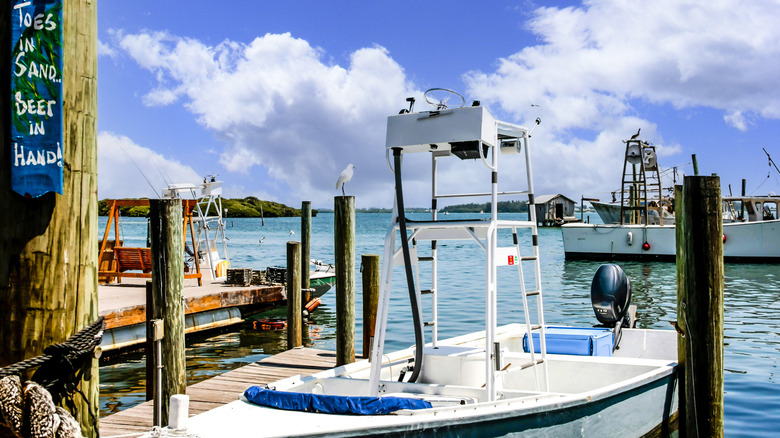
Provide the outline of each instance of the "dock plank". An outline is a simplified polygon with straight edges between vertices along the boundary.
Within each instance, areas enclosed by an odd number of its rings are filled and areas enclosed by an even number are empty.
[[[305,376],[334,367],[336,359],[335,352],[311,348],[299,348],[289,350],[211,378],[188,387],[186,392],[190,397],[190,417],[218,407],[236,400],[245,389],[254,385],[263,385],[278,380],[300,374]],[[152,427],[153,403],[150,401],[100,419],[100,436],[106,438],[119,435],[149,431]]]

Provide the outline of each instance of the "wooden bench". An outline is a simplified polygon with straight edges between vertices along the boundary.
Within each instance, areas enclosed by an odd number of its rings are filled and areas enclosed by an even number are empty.
[[[151,248],[145,247],[129,247],[117,246],[113,248],[114,256],[116,270],[105,271],[103,270],[99,271],[99,275],[105,276],[109,282],[115,277],[119,283],[122,277],[151,278],[152,265]],[[184,279],[197,279],[200,287],[202,284],[202,275],[196,267],[197,273],[184,273]],[[140,272],[125,272],[127,271],[142,271]]]
[[[132,270],[137,271],[141,271],[144,273],[150,273],[152,269],[151,249],[142,247],[124,247],[118,246],[113,248],[114,256],[117,266],[117,271],[121,273]]]

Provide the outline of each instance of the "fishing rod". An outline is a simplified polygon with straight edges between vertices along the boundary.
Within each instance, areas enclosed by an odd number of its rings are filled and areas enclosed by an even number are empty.
[[[152,184],[147,177],[135,160],[133,158],[120,143],[119,145],[120,147],[123,151],[130,159],[152,189],[154,196],[157,196],[157,190]]]

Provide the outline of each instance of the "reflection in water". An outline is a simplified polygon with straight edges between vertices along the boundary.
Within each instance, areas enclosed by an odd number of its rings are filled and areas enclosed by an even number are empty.
[[[642,328],[670,329],[669,321],[676,320],[676,269],[674,263],[642,262],[632,262],[626,261],[619,264],[631,281],[632,291],[632,304],[638,307],[638,326]],[[580,308],[572,310],[581,312],[581,306],[590,306],[590,283],[597,269],[604,262],[592,261],[564,261],[563,283],[577,287],[583,290],[585,301],[579,304]]]
[[[726,264],[725,269],[724,313],[725,355],[725,424],[727,436],[776,436],[780,418],[780,336],[780,265]],[[484,287],[485,272],[481,250],[471,241],[439,242],[439,329],[441,339],[483,329],[485,316]],[[564,261],[560,228],[541,228],[539,232],[545,319],[548,324],[589,326],[597,323],[590,301],[590,287],[593,276],[602,261]],[[187,363],[189,384],[282,351],[285,347],[286,335],[284,331],[261,332],[252,330],[249,325],[237,332],[218,334],[196,340],[188,340]],[[672,329],[668,322],[676,319],[676,268],[673,262],[619,262],[633,283],[632,303],[638,306],[638,324],[644,328]],[[266,219],[264,227],[255,219],[230,219],[236,226],[228,229],[231,242],[231,255],[237,266],[265,267],[283,265],[289,231],[301,225],[297,218]],[[123,409],[144,400],[145,382],[143,356],[124,357],[124,363],[101,367],[101,415]],[[402,269],[394,273],[386,346],[389,351],[407,347],[414,342],[410,310]],[[498,319],[501,324],[523,321],[517,269],[507,267],[499,269]],[[314,313],[305,343],[321,348],[335,350],[335,294],[331,291],[323,296],[323,304]],[[358,214],[356,218],[356,254],[380,254],[390,214]],[[319,214],[312,222],[314,258],[333,261],[333,214]],[[430,295],[423,298],[424,320],[430,320]],[[362,311],[356,311],[356,333],[362,333]],[[511,246],[511,235],[498,235],[501,246]],[[430,285],[430,276],[422,271],[420,284],[423,289]],[[525,282],[531,289],[534,279],[527,265]],[[362,336],[356,335],[356,352],[362,351]],[[356,309],[363,308],[359,291],[356,295]],[[268,316],[284,316],[285,310],[279,309]],[[361,290],[360,275],[356,275],[356,292]],[[521,246],[523,254],[530,254],[531,246]],[[138,231],[145,237],[145,221]],[[521,242],[529,241],[527,233],[521,237]],[[267,237],[261,246],[257,243],[261,237]],[[427,215],[410,215],[423,220]]]
[[[287,340],[286,330],[254,330],[251,319],[234,331],[210,334],[193,338],[188,337],[186,343],[186,370],[187,384],[192,385],[206,379],[257,361],[286,350]],[[145,355],[141,353],[131,353],[110,360],[118,362],[100,366],[100,415],[104,416],[117,412],[145,401],[146,387]],[[327,349],[336,349],[330,343],[335,343],[335,331],[328,327],[335,327],[335,312],[326,305],[322,305],[310,316],[303,339],[303,345]],[[287,309],[281,308],[259,314],[252,319],[284,317]]]

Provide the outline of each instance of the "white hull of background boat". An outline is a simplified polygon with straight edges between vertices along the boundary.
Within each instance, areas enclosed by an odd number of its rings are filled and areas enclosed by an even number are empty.
[[[613,357],[574,356],[548,354],[550,391],[537,390],[534,368],[509,367],[499,378],[499,400],[485,402],[484,375],[484,331],[439,342],[438,354],[427,346],[426,359],[436,371],[423,376],[420,383],[396,382],[399,372],[414,355],[412,348],[385,355],[385,363],[396,363],[382,369],[382,379],[388,395],[423,398],[432,401],[433,408],[403,411],[387,415],[345,415],[292,411],[258,406],[242,399],[189,419],[187,432],[201,437],[362,436],[395,435],[414,436],[622,436],[642,436],[660,425],[666,425],[677,411],[676,378],[676,331],[624,329],[621,347]],[[268,386],[278,391],[351,395],[361,395],[368,392],[369,362],[364,360],[303,378],[299,376],[273,383]],[[528,360],[528,354],[521,351],[525,325],[513,324],[498,328],[503,364],[520,363]]]
[[[580,224],[568,224],[562,227],[564,250],[567,259],[675,259],[675,226]],[[780,220],[768,220],[759,222],[740,222],[723,224],[725,240],[723,249],[725,261],[762,262],[780,262]]]

